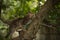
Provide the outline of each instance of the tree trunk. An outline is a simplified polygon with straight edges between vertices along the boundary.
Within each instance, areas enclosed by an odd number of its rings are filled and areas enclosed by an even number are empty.
[[[52,10],[54,8],[54,6],[56,3],[58,3],[59,0],[54,1],[54,0],[47,0],[47,2],[45,3],[45,5],[42,6],[41,10],[39,11],[39,13],[36,15],[36,18],[35,18],[32,20],[32,23],[29,25],[29,27],[26,33],[24,34],[28,36],[25,36],[25,38],[29,38],[33,40],[38,30],[39,30],[39,28],[45,16],[49,10]],[[42,30],[43,30],[47,33],[45,33],[46,34],[41,36],[41,37],[43,37],[44,39],[41,39],[41,40],[44,40],[45,39],[45,40],[57,40],[55,39],[56,38],[56,35],[55,34],[56,34],[55,29],[53,28],[52,29],[50,27],[46,27],[45,30],[44,30],[44,28]],[[44,36],[46,36],[44,37]],[[45,38],[45,37],[47,37]],[[46,30],[46,31],[45,31]],[[28,34],[28,35],[27,35]],[[33,38],[33,39],[32,38]]]

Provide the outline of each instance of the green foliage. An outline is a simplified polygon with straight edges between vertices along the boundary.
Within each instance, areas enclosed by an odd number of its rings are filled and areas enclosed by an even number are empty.
[[[37,12],[39,8],[38,5],[39,0],[3,0],[3,4],[1,5],[5,5],[1,7],[3,7],[2,10],[2,17],[7,20],[10,20],[16,18],[14,17],[18,17],[22,18],[28,14],[28,12],[36,13],[36,10]],[[46,1],[44,0],[39,1],[44,3]],[[42,4],[41,3],[41,5],[42,5]]]
[[[49,10],[48,15],[46,19],[50,22],[50,24],[56,25],[60,23],[59,19],[60,21],[60,11],[59,13],[60,7],[60,3],[57,4],[57,6],[56,4],[52,10]]]
[[[6,20],[15,19],[13,18],[18,17],[22,18],[30,11],[34,13],[35,13],[38,1],[36,0],[3,0],[3,5],[7,6],[5,7],[3,7],[2,10],[2,17],[6,19]],[[5,9],[5,10],[4,11],[4,9]]]

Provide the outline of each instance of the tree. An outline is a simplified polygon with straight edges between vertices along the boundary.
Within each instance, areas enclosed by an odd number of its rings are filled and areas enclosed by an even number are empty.
[[[44,5],[40,8],[40,6],[39,6],[40,4],[38,6],[39,7],[39,10],[38,13],[35,15],[35,17],[34,16],[28,20],[31,20],[31,23],[28,25],[27,29],[25,29],[25,27],[23,27],[23,24],[24,24],[23,21],[25,22],[24,20],[26,19],[27,17],[26,18],[24,17],[24,18],[21,18],[17,16],[17,18],[15,18],[13,20],[8,20],[7,22],[6,20],[3,20],[3,18],[0,17],[0,20],[2,20],[4,23],[8,24],[10,26],[9,29],[11,29],[11,32],[10,32],[12,36],[12,32],[15,31],[15,30],[20,28],[21,29],[22,28],[23,31],[21,32],[21,30],[18,30],[20,34],[22,34],[23,37],[19,39],[23,40],[24,38],[25,40],[33,40],[35,37],[38,30],[39,30],[39,28],[41,25],[45,25],[45,24],[43,24],[43,21],[45,17],[50,10],[54,9],[55,5],[60,2],[59,0],[56,0],[54,1],[54,0],[47,0]],[[51,36],[49,35],[52,32],[49,27],[46,27],[46,29],[45,29],[48,35],[46,36],[47,39],[46,40],[48,40],[49,38]],[[19,14],[19,12],[22,12],[25,11],[25,10],[22,11],[22,10],[18,10],[19,7],[15,11],[16,11],[16,13],[18,13]],[[28,10],[29,9],[29,5],[27,10],[32,12],[33,10],[36,10],[34,9],[32,10],[32,9]],[[23,8],[23,9],[26,8],[23,5],[21,5],[21,8]],[[25,4],[25,1],[20,1],[20,2],[23,2],[21,4]],[[12,29],[13,26],[15,29]],[[51,39],[51,40],[54,40],[54,39]],[[27,1],[28,3],[29,1]],[[3,4],[0,4],[3,5]],[[27,14],[27,11],[26,11]],[[19,26],[17,27],[17,26]],[[24,33],[22,34],[22,33]],[[23,35],[23,34],[25,34]],[[27,34],[29,34],[27,35]],[[21,37],[21,35],[20,36]],[[39,0],[38,0],[39,1]],[[27,5],[27,4],[26,4]],[[2,8],[1,8],[2,9]],[[18,10],[18,11],[17,10]],[[14,14],[13,14],[14,15]],[[16,16],[16,15],[15,15]],[[13,17],[12,17],[13,18]],[[25,23],[26,24],[26,23]],[[11,28],[10,27],[11,27]],[[51,31],[51,32],[50,31]]]

